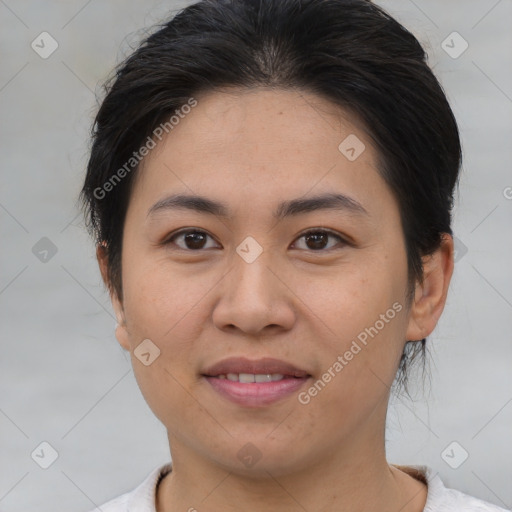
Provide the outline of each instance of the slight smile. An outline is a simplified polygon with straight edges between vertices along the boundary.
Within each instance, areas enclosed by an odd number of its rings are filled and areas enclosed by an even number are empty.
[[[298,391],[311,378],[311,374],[289,363],[277,359],[267,358],[256,360],[251,360],[244,358],[229,358],[216,363],[201,374],[217,393],[238,405],[249,407],[259,407],[272,404]]]

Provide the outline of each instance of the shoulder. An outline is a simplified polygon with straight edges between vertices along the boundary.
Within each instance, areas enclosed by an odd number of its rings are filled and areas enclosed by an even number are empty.
[[[128,502],[130,501],[133,491],[124,494],[103,504],[99,507],[89,512],[98,512],[99,509],[102,512],[126,512],[129,510],[128,506]]]
[[[426,466],[407,466],[409,475],[415,471],[423,475],[428,487],[427,496],[427,500],[423,512],[508,512],[507,510],[491,503],[469,495],[457,490],[446,487],[440,477],[438,472],[431,468]],[[405,467],[401,466],[398,468],[402,469]]]
[[[165,464],[165,465],[155,468],[144,480],[141,484],[134,489],[115,498],[90,511],[91,512],[97,512],[101,509],[101,512],[155,512],[155,504],[156,490],[159,483],[162,478],[171,471],[171,464]]]

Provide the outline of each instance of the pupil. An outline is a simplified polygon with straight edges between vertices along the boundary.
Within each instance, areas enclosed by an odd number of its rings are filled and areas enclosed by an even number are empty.
[[[201,249],[204,242],[205,236],[204,234],[195,232],[196,233],[189,233],[185,235],[185,240],[187,247],[194,249]]]
[[[306,237],[307,241],[314,239],[314,245],[313,247],[307,246],[313,249],[320,249],[324,247],[326,243],[322,243],[327,241],[327,237],[328,235],[324,233],[316,233],[318,234],[313,234]]]
[[[328,235],[324,233],[317,233],[315,234],[311,234],[306,236],[307,244],[309,248],[314,249],[320,249],[325,247],[327,241]],[[198,232],[190,233],[185,235],[185,241],[188,248],[195,249],[199,249],[203,247],[205,239],[205,235]],[[312,241],[312,244],[308,243]]]

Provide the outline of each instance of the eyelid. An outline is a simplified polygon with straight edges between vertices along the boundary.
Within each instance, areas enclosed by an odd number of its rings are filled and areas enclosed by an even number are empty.
[[[164,238],[162,242],[158,245],[166,246],[171,244],[173,239],[179,236],[184,235],[190,233],[200,233],[205,235],[209,237],[214,240],[218,243],[212,235],[203,229],[197,228],[184,228],[173,232]],[[201,250],[184,249],[178,246],[177,245],[177,250],[181,250],[191,252],[200,252]]]
[[[343,245],[353,246],[353,242],[347,237],[329,228],[319,227],[312,228],[309,228],[300,233],[296,236],[292,245],[298,240],[309,234],[316,233],[325,233],[333,237],[338,239],[341,243]],[[199,228],[183,228],[171,233],[158,245],[166,246],[171,244],[173,239],[181,235],[184,235],[188,233],[200,233],[209,237],[217,242],[213,236],[203,229]],[[181,250],[189,252],[200,252],[205,249],[198,249],[196,250],[184,248],[177,246],[177,250]],[[309,250],[309,252],[317,253],[328,252],[336,248],[334,247],[329,249]]]
[[[296,237],[294,242],[298,240],[306,235],[316,233],[325,233],[333,237],[338,239],[343,245],[353,246],[353,242],[351,242],[349,238],[329,228],[319,227],[309,228],[302,232]],[[333,247],[329,249],[314,250],[310,250],[309,252],[316,253],[328,252],[335,249],[337,247]]]

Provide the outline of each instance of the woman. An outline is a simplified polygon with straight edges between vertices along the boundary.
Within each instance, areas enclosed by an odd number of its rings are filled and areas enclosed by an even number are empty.
[[[310,511],[369,510],[410,512],[452,510],[504,510],[446,487],[432,469],[424,466],[399,467],[386,461],[384,436],[387,407],[393,382],[406,384],[408,363],[421,354],[443,310],[453,269],[451,209],[462,158],[457,125],[442,89],[426,63],[425,52],[413,35],[377,6],[366,0],[212,0],[190,5],[151,36],[120,66],[96,117],[92,150],[82,194],[91,230],[96,238],[98,262],[118,320],[116,339],[132,355],[133,370],[146,401],[167,429],[173,463],[154,470],[138,488],[102,506],[102,511],[210,511],[249,510]]]

